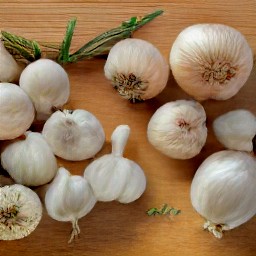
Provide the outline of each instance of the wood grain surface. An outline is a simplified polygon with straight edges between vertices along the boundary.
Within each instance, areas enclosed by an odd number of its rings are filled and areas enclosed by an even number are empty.
[[[256,221],[255,217],[247,223],[238,228],[224,234],[220,241],[202,229],[203,220],[192,208],[189,195],[192,178],[200,163],[209,155],[224,148],[216,140],[212,131],[212,122],[219,115],[233,109],[244,108],[256,113],[256,104],[255,95],[256,79],[255,68],[246,84],[236,96],[227,101],[207,101],[203,102],[208,118],[208,137],[207,142],[200,155],[190,160],[181,161],[169,158],[156,151],[147,141],[146,132],[148,121],[157,108],[169,101],[191,98],[178,87],[171,74],[165,90],[155,98],[139,104],[133,104],[120,97],[105,78],[103,70],[105,59],[83,61],[76,64],[65,65],[65,68],[69,75],[71,84],[71,97],[68,108],[82,108],[91,112],[102,122],[106,135],[106,143],[99,155],[110,152],[109,140],[112,132],[118,124],[127,124],[132,128],[124,156],[135,161],[144,169],[147,179],[147,189],[141,198],[135,202],[127,205],[114,202],[97,204],[90,213],[79,221],[82,232],[80,238],[71,244],[67,244],[71,229],[71,224],[58,222],[50,218],[45,211],[41,222],[36,230],[28,237],[17,241],[0,241],[0,256],[25,255],[66,255],[104,255],[108,256],[145,255],[179,255],[231,256],[256,255]],[[70,1],[0,0],[0,29],[12,32],[39,41],[61,42],[68,20],[73,17],[77,17],[77,25],[72,46],[72,50],[77,48],[105,30],[118,26],[121,21],[128,20],[131,16],[144,15],[158,9],[164,9],[164,14],[134,33],[134,37],[147,40],[154,44],[168,60],[170,48],[178,33],[187,26],[197,23],[223,23],[234,27],[244,34],[255,53],[256,51],[256,0],[230,0],[204,0],[192,1],[178,0],[168,1],[164,0],[132,1],[115,0],[103,1],[90,1],[76,0]],[[182,210],[181,214],[172,218],[161,216],[150,217],[145,214],[146,210],[152,207],[160,207],[165,203]],[[81,175],[90,161],[70,162],[58,159],[59,163],[75,174]]]

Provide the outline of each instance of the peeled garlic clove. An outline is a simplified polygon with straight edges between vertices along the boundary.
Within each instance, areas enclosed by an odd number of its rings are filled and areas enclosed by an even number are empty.
[[[50,217],[58,221],[66,222],[71,221],[73,229],[69,243],[81,232],[78,225],[78,219],[82,218],[91,211],[95,204],[96,200],[94,196],[90,186],[86,179],[80,176],[70,174],[69,171],[62,167],[61,167],[53,181],[46,192],[45,197],[45,205],[48,213]]]
[[[160,93],[165,87],[167,83],[169,75],[169,66],[166,61],[157,48],[156,48],[150,43],[141,39],[129,38],[119,42],[112,47],[109,53],[104,69],[106,78],[110,80],[114,88],[118,91],[120,95],[129,100],[135,101],[136,100],[146,100],[154,97]]]
[[[37,113],[37,120],[45,120],[51,115],[54,108],[60,108],[68,101],[70,93],[70,85],[68,76],[64,69],[57,63],[49,59],[40,59],[34,62],[33,62],[26,67],[21,74],[19,83],[21,88],[27,93],[33,102]]]
[[[18,65],[18,64],[12,56],[6,49],[4,46],[4,45],[0,39],[0,82],[17,82],[22,71],[22,67]]]
[[[143,171],[139,165],[132,161],[123,157],[123,152],[129,136],[130,132],[129,126],[125,125],[119,125],[114,131],[111,138],[112,144],[112,153],[103,156],[98,159],[93,161],[90,165],[88,165],[84,172],[84,177],[88,180],[92,187],[94,193],[98,201],[109,201],[116,200],[122,203],[129,203],[138,199],[143,193],[146,187],[146,179]]]
[[[45,184],[51,181],[54,177],[56,173],[58,168],[56,159],[50,147],[44,138],[40,133],[32,132],[25,132],[25,139],[21,140],[17,140],[12,142],[5,148],[1,154],[1,163],[3,167],[15,181],[17,183],[22,184],[28,186],[37,186]]]
[[[94,115],[87,111],[82,109],[78,109],[73,111],[71,110],[57,111],[51,115],[51,116],[45,123],[42,132],[43,135],[53,150],[54,154],[64,159],[74,161],[78,161],[91,158],[95,156],[101,149],[105,141],[105,134],[102,126],[98,119]]]
[[[244,36],[237,30],[228,26],[220,24],[197,24],[186,28],[180,33],[174,42],[170,54],[170,63],[172,72],[176,81],[183,90],[198,100],[214,99],[219,100],[225,100],[230,98],[236,94],[246,82],[251,72],[253,65],[253,53]]]
[[[243,109],[239,109],[237,110],[231,111],[224,114],[215,119],[213,123],[213,129],[216,136],[219,142],[221,143],[228,149],[244,151],[253,152],[253,140],[256,134],[256,119],[254,115],[250,111]]]
[[[189,159],[199,154],[207,139],[206,115],[205,111],[202,105],[196,101],[184,100],[179,100],[167,103],[160,107],[153,115],[148,123],[147,136],[150,143],[158,150],[169,157],[177,159]]]
[[[15,185],[0,187],[0,240],[14,240],[23,238],[27,236],[32,232],[33,232],[38,225],[41,219],[42,215],[42,206],[39,198],[35,192],[28,188],[22,185],[16,184]]]
[[[237,151],[225,150],[213,154],[206,159],[199,167],[193,179],[191,187],[191,202],[196,211],[207,220],[204,227],[214,234],[218,238],[222,237],[222,231],[235,228],[251,219],[256,213],[256,206],[255,202],[256,194],[256,188],[255,184],[256,178],[256,162],[254,158],[247,153]]]
[[[34,120],[35,112],[33,105],[30,99],[24,91],[18,86],[14,84],[8,83],[0,83],[0,140],[8,140],[16,138],[23,134],[30,126]]]

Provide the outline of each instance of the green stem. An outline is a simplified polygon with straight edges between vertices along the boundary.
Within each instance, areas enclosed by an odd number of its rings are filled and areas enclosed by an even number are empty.
[[[109,50],[120,40],[131,37],[132,33],[152,20],[163,13],[163,10],[158,10],[141,18],[135,17],[131,17],[130,20],[124,22],[118,27],[110,30],[98,36],[84,45],[72,54],[69,52],[77,19],[73,19],[68,22],[66,33],[61,46],[55,45],[57,44],[41,43],[41,44],[36,41],[27,39],[10,33],[5,31],[1,31],[1,38],[7,50],[12,54],[14,58],[18,60],[22,59],[27,61],[32,62],[42,57],[54,59],[56,61],[62,64],[76,62],[85,59],[90,59],[94,57],[108,54]]]

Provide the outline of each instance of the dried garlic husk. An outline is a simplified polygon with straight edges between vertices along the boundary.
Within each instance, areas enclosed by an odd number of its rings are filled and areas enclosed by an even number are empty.
[[[246,82],[251,72],[253,65],[253,53],[248,43],[243,35],[235,29],[225,25],[219,24],[197,24],[188,27],[182,31],[174,42],[170,54],[170,63],[172,72],[176,81],[183,90],[198,100],[214,99],[219,100],[225,100],[230,98],[236,94]]]
[[[0,82],[17,82],[22,71],[22,67],[18,65],[18,64],[12,56],[6,49],[4,46],[4,45],[0,39]]]
[[[206,116],[205,110],[201,104],[195,101],[187,100],[177,100],[165,104],[158,109],[153,115],[148,123],[147,136],[149,141],[157,150],[170,157],[177,159],[189,159],[199,154],[206,141],[207,137]]]
[[[25,132],[25,138],[13,141],[7,146],[5,148],[1,154],[1,163],[3,167],[15,181],[17,183],[22,184],[28,186],[37,186],[45,184],[51,181],[54,177],[56,173],[58,168],[56,159],[50,147],[44,138],[40,133],[32,132]]]
[[[70,174],[69,171],[62,167],[58,171],[56,176],[46,192],[45,197],[45,205],[48,213],[50,217],[58,221],[67,222],[69,221],[72,222],[72,231],[71,236],[69,242],[71,242],[75,237],[79,235],[80,231],[78,224],[78,220],[83,217],[91,211],[94,206],[96,202],[95,196],[94,196],[90,186],[86,179],[80,176]]]
[[[148,42],[140,39],[129,38],[119,42],[112,47],[109,53],[104,69],[106,78],[112,82],[114,88],[118,91],[120,95],[129,100],[135,101],[136,100],[146,100],[154,97],[160,93],[165,87],[167,83],[169,75],[169,65],[161,54],[158,49]]]
[[[35,112],[34,107],[30,99],[24,91],[18,86],[14,84],[10,83],[0,83],[0,140],[8,140],[16,138],[23,134],[30,126],[34,120]]]
[[[243,109],[236,110],[230,111],[220,116],[214,120],[213,125],[213,129],[217,139],[221,143],[228,149],[244,151],[253,152],[253,140],[256,134],[256,117],[250,111]]]
[[[146,187],[146,179],[143,171],[140,166],[133,161],[123,157],[123,152],[129,136],[130,132],[129,126],[125,125],[119,125],[114,131],[111,137],[112,145],[112,154],[107,154],[95,160],[89,165],[87,167],[84,172],[84,177],[88,180],[92,187],[94,193],[98,201],[109,201],[116,200],[122,203],[129,203],[138,199],[143,193]]]
[[[42,215],[42,207],[41,202],[39,198],[35,192],[28,188],[22,185],[14,184],[15,185],[0,187],[0,240],[14,240],[23,238],[27,236],[35,230],[41,219]]]
[[[256,206],[255,202],[256,194],[256,161],[254,157],[244,152],[225,150],[213,154],[206,159],[199,167],[193,179],[191,187],[191,197],[192,205],[198,213],[206,219],[206,222],[204,228],[209,230],[216,238],[221,238],[223,230],[229,230],[235,228],[251,219],[256,213]]]
[[[33,102],[37,113],[37,120],[46,120],[52,113],[54,109],[60,108],[68,101],[70,93],[70,85],[68,76],[62,66],[53,61],[49,59],[40,59],[34,62],[33,62],[26,67],[21,74],[19,83],[21,88],[27,93]]]
[[[42,132],[43,135],[53,150],[54,154],[64,159],[74,161],[78,161],[88,159],[94,157],[101,149],[105,141],[105,134],[102,126],[98,119],[94,115],[87,111],[82,109],[78,109],[76,110],[71,110],[57,111],[51,115],[51,116],[45,123]]]

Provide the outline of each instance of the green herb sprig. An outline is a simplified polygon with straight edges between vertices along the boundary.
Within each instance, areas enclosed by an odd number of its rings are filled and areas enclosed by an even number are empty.
[[[164,204],[161,208],[156,208],[154,207],[147,210],[146,213],[148,216],[161,215],[171,215],[175,216],[181,213],[181,210],[179,210],[175,208],[168,206],[168,204]]]
[[[131,37],[134,31],[140,28],[164,12],[162,10],[158,10],[141,18],[137,17],[131,17],[130,20],[122,22],[120,26],[105,32],[82,46],[82,47],[73,53],[70,53],[70,48],[76,24],[76,18],[70,20],[67,25],[66,33],[62,42],[60,45],[56,45],[47,43],[40,43],[34,40],[30,40],[25,38],[5,31],[1,31],[1,39],[3,42],[5,47],[13,56],[16,60],[28,62],[32,62],[42,57],[53,59],[61,64],[78,62],[79,60],[90,59],[99,56],[106,55],[113,46],[114,44],[123,39]]]

